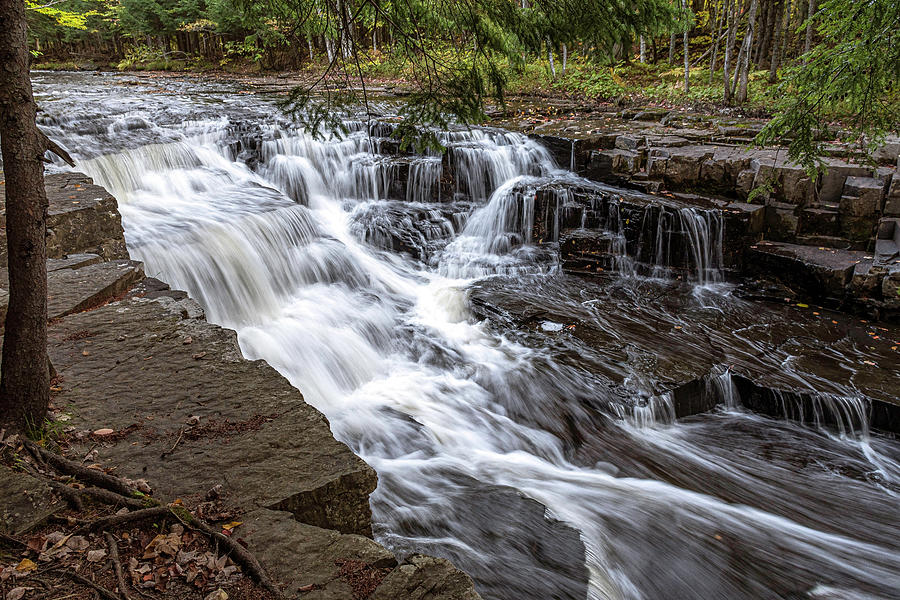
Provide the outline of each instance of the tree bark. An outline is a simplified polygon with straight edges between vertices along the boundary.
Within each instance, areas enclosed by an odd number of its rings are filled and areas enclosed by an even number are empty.
[[[676,43],[676,37],[675,33],[670,34],[669,53],[669,63],[674,64],[675,49]]]
[[[736,38],[737,22],[737,17],[735,11],[737,0],[735,0],[735,7],[729,2],[727,15],[728,25],[723,68],[723,76],[724,86],[723,99],[726,105],[731,103],[731,94],[730,75],[731,59]]]
[[[785,23],[789,17],[790,11],[790,0],[787,0],[781,3],[782,13],[776,16],[775,32],[772,44],[772,54],[769,66],[769,72],[768,79],[769,83],[775,83],[777,79],[777,72],[783,51],[784,41],[784,33]]]
[[[645,39],[642,34],[639,39],[639,46],[640,50],[639,59],[641,64],[644,64],[646,61],[646,43]]]
[[[758,0],[752,0],[750,10],[747,30],[742,49],[743,59],[740,65],[740,80],[736,96],[736,101],[740,104],[744,103],[747,98],[747,93],[750,58],[750,51],[753,41],[754,31],[758,6]]]
[[[8,249],[9,301],[5,325],[0,384],[0,425],[20,431],[30,424],[40,425],[49,404],[50,373],[47,352],[47,315],[46,226],[48,207],[43,178],[43,154],[55,145],[36,127],[36,112],[29,72],[29,54],[27,48],[25,7],[23,0],[0,0],[0,143],[5,173],[6,228]]]
[[[804,54],[808,53],[811,48],[814,30],[813,19],[817,9],[817,0],[809,0],[808,7],[808,18],[805,35]]]
[[[689,93],[689,76],[690,72],[689,55],[689,32],[690,28],[686,25],[683,35],[684,67],[684,89],[685,93]],[[682,0],[682,7],[685,12],[687,11],[687,0]]]
[[[724,16],[727,12],[728,5],[731,0],[724,0],[723,5],[716,10],[718,10],[717,21],[717,29],[713,41],[713,46],[711,56],[709,76],[709,84],[712,85],[714,73],[716,69],[719,44],[721,38]]]

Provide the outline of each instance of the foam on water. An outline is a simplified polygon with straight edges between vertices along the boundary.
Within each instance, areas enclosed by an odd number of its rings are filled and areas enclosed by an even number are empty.
[[[785,518],[794,497],[754,471],[762,464],[697,442],[692,427],[676,424],[670,396],[656,395],[630,415],[605,415],[596,435],[615,437],[661,460],[676,460],[729,478],[738,489],[766,489],[780,510],[770,513],[657,477],[649,458],[646,477],[613,476],[608,468],[586,466],[556,431],[538,426],[544,398],[591,393],[591,379],[559,368],[544,350],[513,342],[473,317],[466,291],[483,276],[554,272],[531,238],[535,184],[557,169],[544,148],[520,134],[486,131],[445,133],[459,189],[476,203],[464,227],[440,230],[450,241],[427,262],[381,250],[387,242],[370,245],[358,220],[385,207],[397,170],[377,150],[366,129],[359,128],[343,139],[320,139],[280,126],[266,130],[255,169],[234,160],[226,145],[227,123],[219,130],[111,153],[80,162],[81,167],[118,197],[131,255],[145,262],[147,273],[187,291],[204,306],[211,321],[236,329],[245,356],[266,359],[327,416],[335,433],[378,471],[381,483],[372,500],[378,537],[399,550],[423,549],[450,557],[475,573],[487,598],[522,598],[541,582],[529,574],[532,549],[516,548],[521,565],[497,559],[489,523],[474,533],[461,516],[466,507],[447,500],[463,490],[506,486],[543,504],[550,515],[576,529],[585,547],[589,598],[758,598],[793,590],[824,599],[835,584],[862,597],[889,598],[900,588],[900,547],[817,528],[814,520]],[[693,211],[679,211],[670,216],[698,250],[693,259],[698,282],[714,282],[721,259],[722,223]],[[425,207],[434,201],[441,166],[431,157],[414,161],[405,200]],[[712,384],[734,408],[727,371]],[[869,487],[848,483],[838,493],[858,490],[883,503]],[[897,468],[881,452],[870,452],[888,470]],[[839,404],[849,423],[858,417],[851,405]],[[557,332],[562,325],[545,320],[546,331]],[[727,419],[757,419],[730,411]],[[573,597],[565,587],[557,597]]]

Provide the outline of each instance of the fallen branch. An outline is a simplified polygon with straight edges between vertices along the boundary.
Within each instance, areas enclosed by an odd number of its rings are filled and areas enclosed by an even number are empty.
[[[113,563],[113,567],[117,582],[118,591],[124,600],[131,600],[127,592],[123,571],[119,556],[117,543],[114,536],[107,531],[105,535],[109,547],[110,559]]]
[[[66,150],[61,147],[55,142],[45,135],[46,134],[41,133],[46,151],[49,151],[58,156],[70,166],[75,167],[75,163]],[[46,158],[44,162],[50,162]]]
[[[160,518],[171,514],[170,508],[165,506],[158,506],[134,511],[121,514],[116,514],[98,519],[88,523],[78,528],[72,535],[83,535],[90,532],[101,531],[128,523],[144,520]]]
[[[32,452],[38,454],[40,458],[59,472],[75,477],[83,482],[91,484],[97,487],[106,489],[126,497],[133,498],[138,494],[137,490],[118,477],[112,476],[95,469],[88,468],[45,449],[31,442],[25,442],[26,447]]]

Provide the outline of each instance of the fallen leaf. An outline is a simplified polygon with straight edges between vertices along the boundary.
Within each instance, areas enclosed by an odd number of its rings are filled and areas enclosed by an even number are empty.
[[[229,523],[222,526],[223,529],[227,530],[231,530],[243,524],[243,522],[239,521],[233,521]]]
[[[94,435],[99,436],[106,436],[114,433],[114,430],[110,428],[102,428],[93,432]]]
[[[223,589],[219,588],[208,595],[203,600],[228,600],[228,595]]]
[[[6,595],[6,600],[20,600],[24,596],[27,591],[35,589],[31,587],[16,587],[9,591]]]
[[[66,541],[65,545],[69,548],[73,550],[80,551],[86,550],[90,545],[89,541],[83,536],[72,536]]]
[[[16,571],[21,572],[29,572],[33,571],[37,568],[37,564],[25,557],[16,567]]]
[[[98,562],[102,560],[107,554],[106,550],[100,549],[98,550],[92,550],[88,552],[86,557],[89,562]]]

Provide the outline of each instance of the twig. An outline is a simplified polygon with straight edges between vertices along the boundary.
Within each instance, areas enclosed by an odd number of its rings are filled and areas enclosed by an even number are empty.
[[[82,460],[82,465],[87,461],[88,455],[89,457],[92,451],[96,448],[98,444],[94,443],[91,447],[89,451],[87,452]]]
[[[117,582],[119,594],[126,600],[131,600],[128,594],[123,574],[122,566],[120,561],[117,543],[114,536],[107,531],[105,535],[109,547],[110,557],[112,561]]]
[[[161,458],[163,458],[173,453],[176,448],[180,442],[183,436],[185,430],[183,426],[179,432],[179,434],[173,446],[167,451],[162,453]]]
[[[107,600],[122,600],[119,596],[100,586],[92,582],[88,579],[68,569],[66,569],[61,572],[66,576],[78,583],[89,587],[96,591],[103,598]]]

